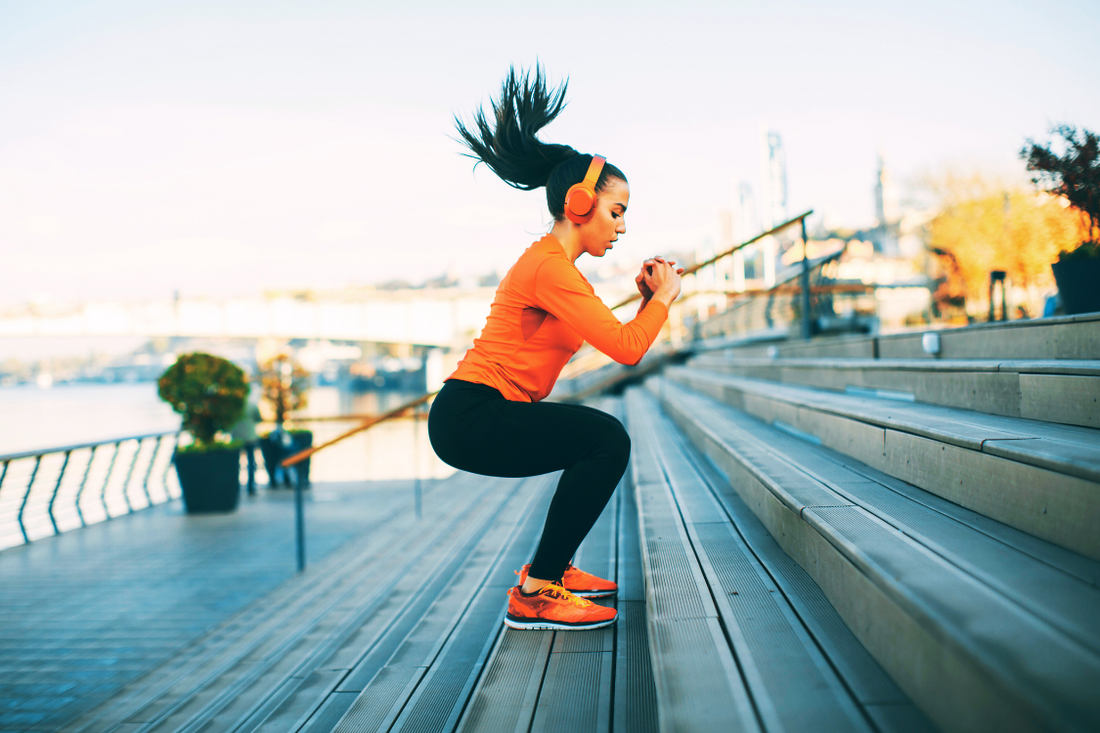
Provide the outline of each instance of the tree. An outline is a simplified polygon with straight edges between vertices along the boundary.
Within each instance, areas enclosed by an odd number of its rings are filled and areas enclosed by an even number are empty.
[[[288,413],[304,408],[306,404],[306,395],[309,385],[310,374],[287,354],[281,353],[262,364],[258,380],[261,385],[263,397],[270,403],[275,414],[275,422],[279,425],[283,424]]]
[[[1092,245],[1087,250],[1095,251],[1100,243],[1100,138],[1095,133],[1066,124],[1051,127],[1051,134],[1062,139],[1056,143],[1065,150],[1061,156],[1054,150],[1056,140],[1041,146],[1028,138],[1020,156],[1027,160],[1027,170],[1037,174],[1031,181],[1049,194],[1062,197],[1073,207],[1083,215],[1087,221],[1082,244]]]
[[[1029,291],[1029,311],[1039,311],[1042,290],[1055,287],[1050,267],[1060,250],[1074,247],[1083,233],[1083,220],[1079,213],[1050,194],[1016,189],[976,175],[968,177],[947,176],[931,184],[941,204],[940,212],[929,224],[929,249],[937,256],[944,275],[933,297],[941,310],[954,311],[968,303],[972,312],[981,312],[987,299],[991,270],[1004,270],[1012,284]]]

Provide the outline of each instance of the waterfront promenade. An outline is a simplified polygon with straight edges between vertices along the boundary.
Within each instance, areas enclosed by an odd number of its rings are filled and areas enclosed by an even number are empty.
[[[227,624],[266,617],[264,598],[295,577],[293,491],[278,490],[242,497],[241,508],[231,515],[188,516],[179,500],[0,552],[0,731],[53,731],[74,717],[92,710],[178,655],[191,652]],[[413,481],[380,481],[367,483],[321,483],[307,493],[307,551],[310,564],[305,579],[322,572],[324,562],[334,552],[368,536],[395,515],[413,515]],[[423,481],[427,498],[438,481]]]

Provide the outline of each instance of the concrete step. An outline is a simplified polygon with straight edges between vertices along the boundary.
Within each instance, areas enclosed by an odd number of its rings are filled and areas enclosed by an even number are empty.
[[[1100,358],[1100,312],[1070,316],[988,323],[957,328],[928,330],[909,330],[899,333],[841,337],[822,337],[807,341],[792,340],[775,345],[774,353],[781,357],[828,357],[898,359],[922,359],[1051,360],[1056,359],[1079,360],[1094,360]],[[768,356],[768,346],[747,346],[737,349],[738,356]],[[925,333],[935,334],[939,341],[939,350],[937,354],[926,353],[922,341]]]
[[[908,696],[943,730],[1095,730],[1100,724],[1100,703],[1094,692],[1100,679],[1099,563],[1033,538],[901,482],[849,457],[796,438],[671,380],[652,379],[647,385],[685,436],[725,474],[726,494],[734,493],[751,509],[782,548],[812,577],[852,632]]]
[[[779,358],[708,355],[693,357],[687,365],[698,369],[739,376],[893,399],[940,405],[986,413],[1100,429],[1100,360],[1035,360],[1031,361],[981,360],[878,359],[825,357],[813,358]]]
[[[1094,559],[1100,557],[1100,469],[1100,430],[990,415],[945,407],[835,393],[817,389],[720,374],[686,367],[665,369],[667,378],[797,435],[846,454],[870,466],[986,516]]]
[[[655,399],[641,390],[629,390],[626,398],[637,476],[658,480],[638,482],[637,491],[644,500],[640,524],[651,540],[647,568],[652,576],[651,631],[655,637],[666,627],[686,626],[693,618],[693,608],[683,603],[701,583],[705,592],[698,598],[696,614],[706,615],[711,608],[723,632],[708,639],[668,633],[663,647],[653,646],[653,656],[659,690],[665,689],[661,710],[662,730],[700,730],[704,721],[693,706],[706,696],[715,729],[858,731],[928,731],[935,730],[845,628],[812,581],[791,571],[794,563],[773,545],[764,549],[762,526],[743,509],[731,514],[714,496],[716,476],[660,409]],[[738,666],[717,684],[699,661],[716,652],[720,658],[729,652]],[[741,714],[744,700],[750,701],[755,721]],[[754,524],[746,533],[741,524]],[[729,688],[734,694],[720,697]]]

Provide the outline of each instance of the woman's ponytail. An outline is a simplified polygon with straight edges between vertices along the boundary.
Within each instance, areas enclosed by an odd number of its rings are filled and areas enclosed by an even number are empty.
[[[530,73],[518,74],[513,66],[503,84],[499,100],[492,102],[494,120],[491,124],[481,108],[474,115],[474,130],[470,130],[456,115],[455,122],[461,141],[471,150],[466,155],[484,163],[507,184],[521,190],[531,190],[546,186],[549,211],[557,220],[563,217],[565,193],[570,186],[583,180],[591,159],[590,155],[581,155],[571,146],[545,143],[538,140],[537,133],[557,117],[565,105],[566,80],[557,89],[548,89],[542,67],[535,67],[533,80]],[[597,191],[603,189],[610,178],[627,179],[615,166],[606,163],[596,187]]]

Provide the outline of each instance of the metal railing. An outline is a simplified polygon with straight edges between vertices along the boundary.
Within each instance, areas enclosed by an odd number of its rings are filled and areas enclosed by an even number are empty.
[[[439,392],[431,392],[420,396],[379,415],[365,416],[361,424],[321,444],[301,451],[282,460],[281,464],[285,469],[290,469],[322,450],[384,422],[405,416],[412,410],[414,419],[414,430],[419,430],[420,409]],[[685,270],[685,275],[689,275],[722,259],[764,238],[777,233],[797,223],[803,223],[803,240],[805,241],[805,220],[813,211],[808,211],[787,221],[703,262],[696,264]],[[295,489],[297,552],[298,570],[303,570],[305,566],[305,548],[303,484],[299,477]],[[641,298],[640,292],[613,307],[619,308]],[[418,516],[420,511],[420,487],[418,478],[416,482],[416,503]],[[803,267],[804,279],[809,270],[804,262]],[[347,419],[354,416],[338,416],[332,419]]]
[[[873,285],[843,283],[835,284],[822,271],[843,252],[839,251],[823,257],[805,260],[779,273],[776,284],[770,288],[739,293],[726,309],[704,320],[691,319],[689,326],[693,340],[712,339],[718,337],[772,330],[807,339],[813,335],[818,315],[824,311],[832,311],[832,300],[835,296],[860,295],[873,291]]]
[[[321,444],[301,451],[281,461],[282,468],[289,469],[312,456],[316,453],[357,434],[384,422],[405,416],[409,411],[413,411],[414,423],[414,435],[418,435],[419,431],[420,408],[434,397],[439,391],[427,393],[379,415],[367,416],[361,424]],[[297,564],[299,572],[304,570],[306,563],[303,486],[299,476],[299,480],[295,481],[295,520]],[[416,515],[418,519],[421,515],[421,484],[417,474],[414,486]]]
[[[745,331],[741,317],[750,314],[755,318],[759,308],[744,308],[764,302],[763,320],[770,329],[777,321],[800,321],[800,330],[805,339],[810,332],[811,295],[819,295],[830,288],[820,282],[812,283],[813,277],[830,258],[810,259],[804,256],[802,261],[778,274],[776,283],[772,287],[736,292],[720,292],[731,299],[725,308],[703,321],[690,314],[693,299],[702,296],[715,296],[717,292],[685,289],[670,310],[669,325],[638,365],[625,367],[587,346],[569,362],[555,391],[556,398],[569,402],[580,401],[625,379],[638,379],[658,369],[670,359],[682,358],[694,350],[698,341],[718,335],[729,335],[730,329]],[[800,224],[803,253],[808,252],[805,220],[814,212],[809,210],[686,269],[682,276],[686,278],[758,242]],[[634,293],[611,308],[616,310],[641,299],[641,293]]]
[[[180,493],[177,483],[170,480],[171,459],[178,441],[179,431],[167,431],[29,452],[0,455],[0,550],[96,523],[178,498]]]
[[[179,485],[169,480],[173,454],[180,432],[171,431],[53,449],[0,456],[0,549],[101,521],[180,497]],[[438,392],[430,392],[377,416],[336,416],[330,419],[362,419],[361,424],[319,445],[303,450],[280,461],[283,468],[291,468],[322,450],[381,423],[411,414],[417,431],[422,409]],[[743,293],[746,302],[764,294],[771,298],[787,289],[804,303],[822,286],[809,287],[809,275],[822,263],[803,260],[799,274],[764,291]],[[684,275],[690,275],[758,241],[801,222],[802,238],[805,243],[805,220],[813,211],[807,211],[726,251],[686,269]],[[299,570],[304,569],[305,561],[302,483],[296,482],[296,522]],[[612,308],[616,309],[642,298],[636,293]],[[420,485],[416,481],[416,502],[419,515]],[[801,278],[801,285],[791,289],[790,279]],[[740,301],[726,310],[738,311]],[[807,321],[803,316],[803,330]]]
[[[601,392],[639,381],[671,363],[680,363],[698,352],[789,339],[797,322],[800,332],[804,333],[811,328],[804,313],[814,313],[818,307],[816,301],[838,294],[862,294],[873,290],[873,286],[845,284],[835,285],[813,283],[821,268],[836,257],[838,253],[809,261],[806,269],[781,278],[772,288],[740,293],[739,298],[725,310],[704,321],[691,322],[691,318],[685,318],[687,338],[674,345],[669,338],[655,343],[640,363],[633,366],[625,366],[606,358],[589,360],[587,369],[575,371],[555,388],[555,398],[567,402],[580,402]],[[791,281],[808,279],[812,282],[808,289]],[[804,303],[808,294],[811,299],[811,308],[806,312]]]

